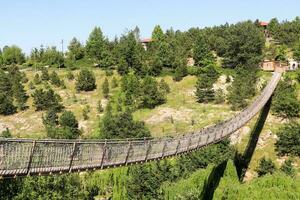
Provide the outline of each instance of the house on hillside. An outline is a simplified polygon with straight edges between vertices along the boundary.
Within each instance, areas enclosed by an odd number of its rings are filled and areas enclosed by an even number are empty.
[[[269,71],[284,72],[288,70],[288,66],[289,68],[288,62],[277,61],[271,60],[264,60],[261,64],[261,69],[264,71]]]
[[[267,38],[271,37],[270,36],[269,32],[267,28],[268,26],[268,22],[264,22],[263,21],[259,22],[260,27],[264,28],[263,29],[264,36]]]
[[[150,43],[153,41],[152,38],[145,38],[140,41],[144,49],[147,50],[147,47],[149,44]]]

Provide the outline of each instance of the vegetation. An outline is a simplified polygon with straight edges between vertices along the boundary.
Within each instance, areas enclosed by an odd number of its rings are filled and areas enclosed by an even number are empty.
[[[91,91],[95,89],[96,89],[95,76],[92,71],[91,71],[87,69],[82,69],[79,74],[76,80],[76,90],[79,91]]]

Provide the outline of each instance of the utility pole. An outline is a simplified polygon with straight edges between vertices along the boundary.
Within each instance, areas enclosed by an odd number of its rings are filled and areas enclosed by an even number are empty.
[[[61,42],[62,48],[62,53],[64,53],[64,48],[63,43],[64,45],[64,40],[62,38]]]

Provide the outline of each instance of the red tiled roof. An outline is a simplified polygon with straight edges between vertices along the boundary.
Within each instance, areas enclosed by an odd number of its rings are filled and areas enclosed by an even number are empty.
[[[268,22],[260,22],[260,26],[268,26]]]
[[[148,43],[153,41],[152,38],[145,38],[140,41],[143,43]]]

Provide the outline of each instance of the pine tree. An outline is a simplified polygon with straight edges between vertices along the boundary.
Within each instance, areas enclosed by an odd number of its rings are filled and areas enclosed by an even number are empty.
[[[292,164],[293,162],[293,160],[289,158],[290,159],[285,160],[285,161],[280,168],[280,170],[289,176],[294,177],[296,175],[296,171]]]
[[[102,93],[105,99],[106,97],[106,100],[109,96],[109,83],[107,78],[106,77],[102,86]]]
[[[45,67],[43,67],[42,70],[41,80],[45,81],[49,81],[49,73],[47,68]]]
[[[200,103],[207,103],[213,101],[215,98],[215,93],[213,87],[213,85],[218,78],[218,73],[212,65],[208,65],[208,66],[202,69],[198,77],[198,79],[196,85],[196,91],[195,93],[197,97],[197,101]]]
[[[26,103],[29,97],[26,93],[23,85],[19,82],[14,82],[13,87],[13,95],[15,100],[17,104],[17,106],[19,110],[23,110],[27,108]]]
[[[201,34],[197,36],[197,38],[195,42],[194,51],[194,55],[195,65],[200,66],[206,66],[215,62],[214,56],[213,55],[209,48],[209,47],[206,41],[205,40],[205,36],[202,34]]]
[[[0,93],[0,114],[3,115],[7,115],[14,114],[16,112],[16,108],[13,104],[12,98],[8,96],[3,93]]]
[[[171,93],[170,92],[170,87],[166,82],[164,79],[161,79],[160,83],[159,81],[159,90],[163,92],[165,94]]]
[[[89,57],[97,62],[101,61],[103,59],[102,54],[106,47],[106,42],[100,27],[95,27],[91,33],[90,34],[86,44],[86,50],[87,54]]]
[[[2,132],[0,136],[1,137],[7,138],[11,138],[12,136],[10,130],[6,127],[7,128],[3,131]]]
[[[274,164],[271,159],[267,159],[264,157],[260,159],[259,165],[257,169],[256,170],[258,174],[259,177],[265,175],[269,173],[269,174],[273,174],[274,173],[276,169]]]
[[[68,47],[69,52],[68,53],[68,57],[72,59],[77,60],[82,59],[84,56],[84,48],[82,44],[80,43],[78,39],[74,37],[70,42],[70,43]]]
[[[114,88],[118,87],[118,81],[116,77],[113,77],[111,83],[111,88]]]
[[[89,69],[82,69],[79,74],[76,80],[76,90],[79,91],[91,91],[95,89],[96,89],[96,85],[95,76],[93,72],[88,70]]]
[[[67,79],[70,80],[74,80],[75,76],[74,78],[74,75],[70,69],[67,74]]]
[[[146,108],[153,108],[157,105],[159,105],[165,102],[166,98],[165,99],[165,94],[159,90],[158,84],[156,80],[153,78],[149,76],[148,76],[146,77],[145,77],[142,83],[142,106]]]
[[[36,111],[44,110],[48,110],[52,109],[60,112],[63,107],[61,103],[61,97],[57,94],[51,89],[43,91],[45,90],[41,89],[37,89],[32,95],[33,99],[33,103],[36,109]]]
[[[84,120],[88,120],[89,118],[88,113],[89,115],[90,110],[90,106],[88,105],[86,105],[83,109],[82,113],[83,117]]]
[[[78,128],[78,122],[74,114],[70,111],[64,111],[60,117],[59,118],[59,125],[60,131],[59,136],[60,138],[71,139],[75,139],[79,137],[81,133],[79,129]]]
[[[51,74],[50,73],[49,79],[51,83],[52,84],[58,87],[60,87],[62,83],[62,82],[58,75],[54,70]]]
[[[34,83],[34,84],[38,85],[39,83],[40,85],[41,81],[40,77],[38,73],[36,73],[34,77],[34,81],[33,79]]]

